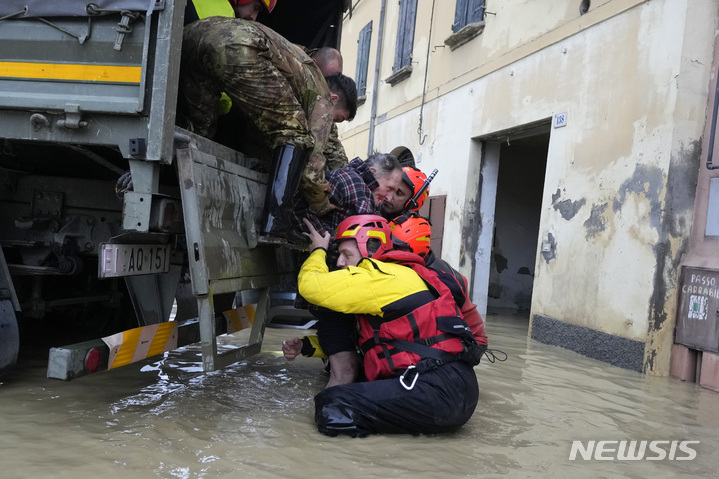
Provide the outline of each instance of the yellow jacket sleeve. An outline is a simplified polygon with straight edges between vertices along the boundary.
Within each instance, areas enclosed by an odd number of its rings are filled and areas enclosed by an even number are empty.
[[[327,358],[320,344],[317,335],[311,336],[304,336],[301,341],[302,341],[301,355],[307,357]]]
[[[298,291],[310,303],[345,314],[367,314],[383,316],[384,307],[407,296],[427,289],[423,280],[410,268],[396,264],[377,261],[365,258],[356,266],[350,266],[346,269],[330,272],[326,264],[326,252],[320,248],[311,253],[302,266],[298,278]]]

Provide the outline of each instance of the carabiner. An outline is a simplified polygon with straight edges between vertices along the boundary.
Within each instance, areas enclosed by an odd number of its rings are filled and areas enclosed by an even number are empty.
[[[415,385],[416,382],[419,375],[419,373],[415,372],[414,378],[409,386],[406,385],[404,381],[405,376],[410,370],[415,369],[416,369],[416,366],[412,364],[406,369],[400,377],[399,380],[402,386],[407,390],[412,390]]]

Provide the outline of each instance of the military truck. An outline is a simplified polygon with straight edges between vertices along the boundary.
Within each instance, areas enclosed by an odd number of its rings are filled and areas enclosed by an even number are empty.
[[[268,175],[258,170],[258,161],[238,151],[174,126],[185,0],[67,0],[59,3],[42,0],[10,0],[0,3],[0,372],[13,370],[24,338],[51,329],[48,376],[63,380],[123,364],[178,346],[200,341],[205,371],[216,370],[259,351],[270,308],[270,294],[274,286],[293,281],[299,262],[299,253],[283,244],[267,244],[257,235]],[[294,42],[308,47],[339,46],[342,15],[349,5],[347,0],[280,0],[272,14],[261,13],[258,19]],[[218,347],[217,336],[252,323],[248,343],[236,348]],[[259,291],[251,306],[245,300],[235,318],[222,314],[238,291]],[[118,179],[129,170],[134,186],[120,197],[115,190]]]

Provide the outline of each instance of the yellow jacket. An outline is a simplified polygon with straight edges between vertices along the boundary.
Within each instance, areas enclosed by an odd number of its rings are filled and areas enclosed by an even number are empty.
[[[301,267],[298,278],[298,292],[310,303],[338,312],[349,314],[367,314],[383,317],[388,305],[403,299],[410,295],[428,290],[426,284],[411,268],[397,264],[364,258],[355,266],[350,266],[345,269],[330,272],[326,263],[326,251],[322,249],[315,249]]]

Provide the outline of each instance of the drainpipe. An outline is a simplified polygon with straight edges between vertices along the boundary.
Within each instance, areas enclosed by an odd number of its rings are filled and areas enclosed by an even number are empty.
[[[376,61],[374,74],[371,111],[370,117],[369,134],[367,156],[370,156],[373,152],[374,135],[377,112],[377,101],[380,69],[384,23],[386,0],[382,0],[379,22],[379,27],[377,41],[377,46]]]
[[[718,169],[719,165],[712,164],[714,145],[716,133],[717,118],[719,111],[719,75],[717,75],[717,79],[714,96],[714,101],[712,118],[710,136],[706,166],[709,170]]]
[[[423,145],[427,135],[423,133],[423,110],[425,103],[425,96],[427,84],[431,39],[435,6],[435,0],[433,0],[430,21],[428,37],[427,50],[425,62],[425,72],[423,86],[421,105],[419,117],[419,126],[417,132],[419,136],[419,144]]]

